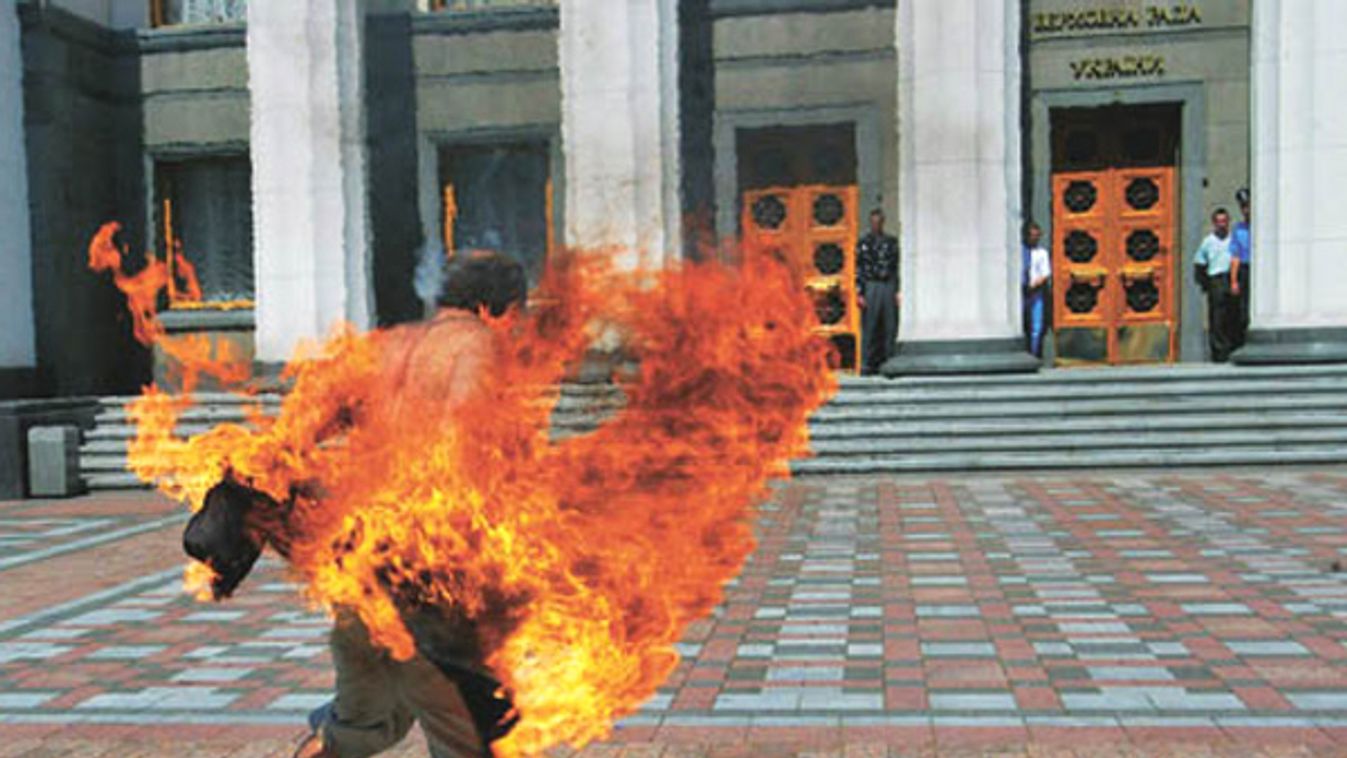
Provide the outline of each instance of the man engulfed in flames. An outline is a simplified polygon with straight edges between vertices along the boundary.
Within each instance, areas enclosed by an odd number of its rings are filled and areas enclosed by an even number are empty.
[[[331,641],[338,696],[310,717],[316,733],[296,752],[300,758],[374,755],[400,742],[416,720],[421,722],[434,758],[489,755],[488,743],[504,735],[517,719],[508,700],[498,694],[501,685],[486,669],[475,625],[457,609],[421,597],[417,586],[395,582],[394,564],[390,563],[386,587],[414,640],[416,651],[408,661],[396,660],[375,646],[357,612],[338,606]],[[458,261],[449,271],[438,314],[427,324],[387,330],[379,341],[381,371],[365,396],[351,398],[336,411],[318,444],[359,444],[362,435],[378,429],[383,439],[400,429],[423,427],[443,431],[454,425],[458,409],[475,400],[489,364],[493,334],[477,316],[482,312],[497,318],[526,299],[526,279],[521,265],[497,255],[478,255]],[[231,594],[269,541],[284,555],[293,556],[293,543],[312,529],[302,508],[314,508],[323,484],[315,482],[307,496],[297,492],[283,504],[227,475],[226,480],[212,489],[184,535],[184,546],[192,556],[217,570],[211,586],[216,598]]]
[[[709,614],[753,547],[751,513],[770,476],[787,474],[789,459],[807,453],[807,415],[833,391],[828,349],[813,333],[817,323],[809,298],[771,257],[746,250],[737,265],[690,264],[640,274],[612,272],[600,253],[564,255],[550,265],[528,311],[506,306],[520,293],[498,258],[462,261],[449,271],[449,308],[429,323],[359,334],[349,329],[302,353],[283,374],[291,384],[279,414],[181,439],[173,431],[187,400],[149,388],[129,409],[139,428],[128,452],[131,470],[198,511],[186,539],[189,550],[210,560],[210,582],[217,598],[231,593],[266,543],[282,554],[311,599],[334,613],[339,696],[322,732],[338,755],[365,755],[387,742],[344,743],[339,727],[356,707],[342,661],[359,661],[428,684],[424,694],[374,697],[387,739],[401,737],[415,714],[444,754],[472,754],[513,725],[492,747],[501,755],[535,754],[561,742],[579,746],[608,734],[614,722],[646,701],[678,662],[673,647],[691,621]],[[602,331],[619,333],[637,368],[619,377],[627,403],[615,416],[588,434],[554,442],[548,432],[559,385]],[[116,259],[110,231],[94,239],[90,262]],[[232,377],[226,368],[179,357],[187,369]],[[453,288],[472,279],[473,266],[483,275],[461,300]],[[136,313],[138,286],[118,274]],[[202,536],[235,535],[218,545]]]

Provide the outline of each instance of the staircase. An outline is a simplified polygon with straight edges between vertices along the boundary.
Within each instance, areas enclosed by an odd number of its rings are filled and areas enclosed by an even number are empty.
[[[1347,365],[1268,367],[1202,366],[1048,370],[1032,375],[887,379],[844,376],[839,394],[810,420],[814,457],[796,461],[792,468],[797,474],[855,474],[979,470],[1347,463]],[[122,407],[132,398],[105,398],[94,429],[85,433],[80,459],[83,477],[92,490],[143,487],[125,468],[126,441],[134,434]],[[554,415],[554,436],[561,437],[591,429],[622,402],[612,385],[566,384]],[[265,411],[275,412],[280,399],[273,394],[246,401],[229,395],[206,395],[181,418],[180,434],[198,433],[219,422],[243,422],[245,404],[261,402]]]
[[[838,395],[810,420],[814,457],[795,462],[792,469],[799,474],[848,474],[970,470],[1242,465],[1347,462],[1347,365],[1256,368],[1204,365],[1046,370],[1034,375],[885,379],[847,377]]]
[[[89,490],[138,489],[148,487],[126,469],[127,442],[136,434],[124,408],[135,397],[107,397],[100,400],[102,408],[96,418],[96,427],[84,433],[80,453],[81,476]],[[576,384],[564,386],[553,414],[553,438],[561,438],[591,430],[608,414],[621,405],[621,396],[613,385]],[[195,398],[196,404],[182,414],[177,427],[178,436],[187,436],[201,433],[220,423],[246,423],[248,408],[260,406],[265,415],[276,415],[282,398],[279,394],[258,395],[250,398],[224,393],[200,393]]]

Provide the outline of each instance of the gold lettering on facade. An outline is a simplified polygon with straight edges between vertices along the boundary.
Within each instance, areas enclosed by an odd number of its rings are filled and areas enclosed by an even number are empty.
[[[1165,61],[1163,56],[1145,54],[1103,58],[1090,58],[1069,62],[1075,80],[1098,80],[1155,76],[1162,76],[1165,72]]]
[[[1143,8],[1125,7],[1091,8],[1035,13],[1033,17],[1033,31],[1037,34],[1057,34],[1080,31],[1119,30],[1143,28],[1159,29],[1202,24],[1201,11],[1195,3],[1174,3],[1169,5],[1148,5]]]

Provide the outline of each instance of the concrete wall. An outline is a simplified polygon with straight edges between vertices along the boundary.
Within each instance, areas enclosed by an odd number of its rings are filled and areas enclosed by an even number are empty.
[[[242,29],[224,39],[187,30],[165,29],[141,36],[148,41],[140,58],[141,81],[144,104],[144,141],[146,150],[152,155],[171,153],[186,155],[245,150],[249,137],[249,102],[247,66]]]
[[[898,157],[896,123],[897,63],[894,53],[895,10],[881,7],[862,7],[824,12],[788,12],[722,16],[714,21],[717,193],[717,231],[722,237],[733,233],[736,221],[734,133],[737,128],[856,121],[858,166],[862,208],[882,204],[890,218],[897,218]]]
[[[127,29],[149,26],[149,0],[47,0],[48,4],[112,29]]]
[[[144,174],[141,149],[140,73],[132,41],[58,9],[21,5],[26,135],[33,246],[33,286],[39,377],[43,391],[58,394],[133,392],[148,376],[148,353],[133,343],[125,314],[124,299],[106,278],[87,271],[87,244],[102,222],[121,219],[125,227],[125,238],[134,250],[144,250]]]
[[[499,30],[468,34],[426,24],[418,26],[413,44],[416,73],[419,131],[428,134],[457,133],[560,123],[560,93],[557,66],[556,29]]]
[[[14,6],[0,4],[0,102],[15,104],[0,110],[0,176],[9,177],[0,187],[0,227],[9,231],[0,245],[0,281],[11,283],[0,303],[0,321],[6,325],[0,332],[0,397],[24,395],[32,391],[36,361],[32,299],[32,257],[23,108],[23,67],[19,21]]]

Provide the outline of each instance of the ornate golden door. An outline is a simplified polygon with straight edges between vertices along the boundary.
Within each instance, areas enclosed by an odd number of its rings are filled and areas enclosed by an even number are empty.
[[[1173,245],[1175,172],[1173,167],[1112,169],[1058,173],[1053,176],[1053,220],[1054,322],[1058,359],[1062,363],[1135,363],[1174,361],[1177,336],[1175,270],[1178,257]]]
[[[857,368],[860,345],[860,318],[855,289],[855,250],[858,232],[857,186],[813,186],[777,187],[746,191],[743,196],[741,225],[746,246],[770,251],[788,264],[799,280],[812,293],[820,323],[819,333],[831,340],[841,356],[843,366]]]

